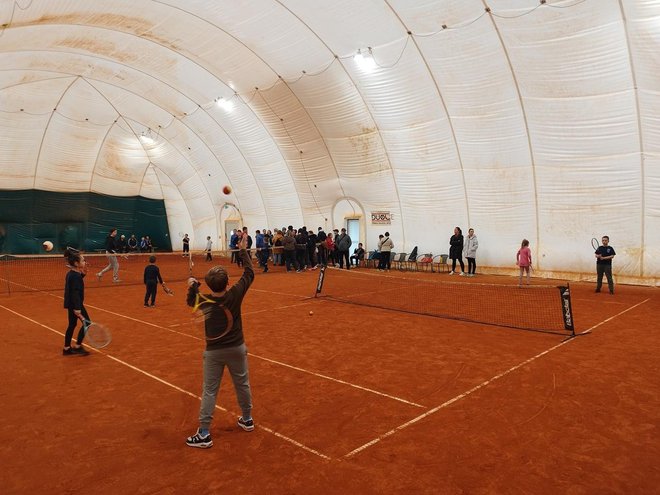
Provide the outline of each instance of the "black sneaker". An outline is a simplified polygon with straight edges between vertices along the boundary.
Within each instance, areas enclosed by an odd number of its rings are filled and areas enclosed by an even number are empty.
[[[238,420],[238,424],[243,430],[248,431],[253,431],[254,429],[254,422],[252,419],[248,420],[247,421],[242,418],[244,417],[239,417]]]
[[[73,352],[73,348],[71,347],[67,349],[63,349],[62,354],[65,356],[77,355]]]
[[[208,448],[212,447],[213,443],[210,433],[205,436],[201,436],[198,429],[196,433],[192,436],[187,438],[186,443],[189,447],[204,448]]]
[[[87,351],[84,347],[80,346],[81,347],[71,347],[71,349],[73,352],[73,354],[84,356],[89,355],[89,351]]]

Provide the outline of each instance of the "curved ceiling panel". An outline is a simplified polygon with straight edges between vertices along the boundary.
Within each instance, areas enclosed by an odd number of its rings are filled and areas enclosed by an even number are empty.
[[[333,226],[349,217],[361,218],[361,240],[371,249],[384,226],[370,224],[370,211],[391,211],[390,229],[398,251],[445,252],[454,226],[475,227],[480,239],[479,264],[506,267],[523,237],[530,239],[541,269],[550,272],[591,272],[594,257],[584,241],[608,232],[617,248],[618,275],[633,280],[659,278],[660,266],[660,60],[660,0],[394,0],[340,1],[280,0],[155,0],[147,3],[124,0],[54,0],[0,4],[0,187],[144,196],[165,199],[171,232],[187,231],[198,249],[207,235],[224,236],[223,220],[234,214],[252,229],[293,224]],[[227,183],[234,191],[227,197],[220,192]]]

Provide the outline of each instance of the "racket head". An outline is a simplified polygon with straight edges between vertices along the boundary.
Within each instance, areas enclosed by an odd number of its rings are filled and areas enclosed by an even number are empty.
[[[164,282],[162,285],[162,286],[165,293],[169,296],[174,296],[174,291],[168,287]]]
[[[111,333],[107,326],[100,323],[86,321],[84,324],[85,331],[84,342],[97,349],[103,348],[110,344],[112,337]]]
[[[230,310],[220,302],[198,293],[196,297],[195,305],[193,308],[193,314],[192,321],[196,331],[204,334],[206,342],[213,342],[218,340],[225,336],[232,329],[234,320],[233,316]]]
[[[598,239],[594,238],[591,239],[591,244],[595,252],[599,247],[600,245]]]

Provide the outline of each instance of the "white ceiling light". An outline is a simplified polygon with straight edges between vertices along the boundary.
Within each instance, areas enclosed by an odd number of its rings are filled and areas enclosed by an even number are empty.
[[[373,56],[370,46],[365,54],[359,49],[353,58],[359,68],[365,72],[372,72],[377,66]]]
[[[233,111],[234,107],[234,103],[230,100],[227,99],[223,97],[221,97],[215,100],[217,105],[224,110],[228,112],[229,112]]]
[[[151,129],[146,130],[148,131],[144,131],[140,134],[139,138],[142,143],[148,145],[153,145],[155,142]]]

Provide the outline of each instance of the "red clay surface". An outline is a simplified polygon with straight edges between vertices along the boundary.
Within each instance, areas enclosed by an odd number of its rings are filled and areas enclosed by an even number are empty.
[[[212,431],[215,446],[207,450],[188,448],[183,441],[197,428],[203,343],[191,322],[183,281],[169,284],[177,293],[172,299],[159,291],[156,309],[143,309],[143,287],[87,277],[86,305],[92,317],[113,329],[112,345],[85,358],[61,356],[66,318],[59,291],[0,295],[1,334],[0,358],[2,421],[0,428],[0,491],[4,494],[232,493],[339,494],[414,493],[479,494],[494,493],[575,494],[654,493],[660,484],[660,391],[658,319],[660,315],[660,291],[650,288],[617,285],[617,295],[593,294],[594,284],[571,284],[574,314],[579,333],[592,328],[591,333],[567,341],[561,336],[507,329],[312,299],[318,272],[284,273],[278,268],[265,275],[259,271],[242,309],[249,352],[256,430],[248,434],[236,426],[238,408],[228,375],[223,381]],[[385,274],[370,270],[375,290],[392,277],[448,277],[440,274]],[[479,276],[464,283],[517,282],[514,278]],[[175,270],[173,257],[160,266],[165,276]],[[328,276],[356,277],[330,269]],[[128,270],[140,271],[128,265],[121,277],[130,281]]]

